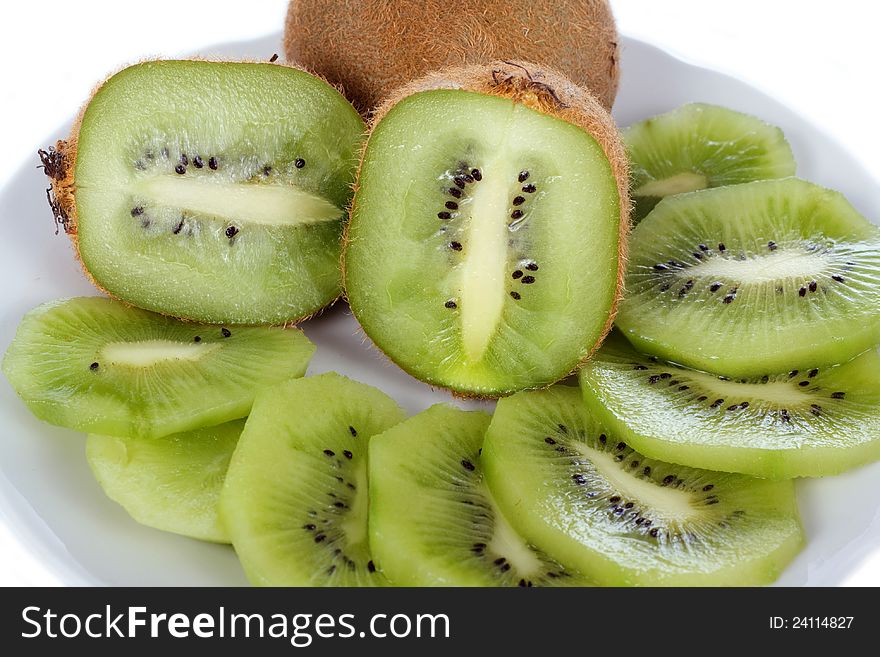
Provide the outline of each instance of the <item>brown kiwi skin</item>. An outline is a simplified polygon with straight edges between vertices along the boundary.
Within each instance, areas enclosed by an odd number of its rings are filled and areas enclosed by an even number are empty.
[[[540,112],[576,125],[593,137],[605,154],[616,180],[620,206],[618,242],[617,287],[607,321],[597,341],[576,365],[559,380],[576,372],[598,349],[611,329],[624,291],[628,239],[630,230],[629,166],[625,148],[614,120],[597,98],[558,72],[530,62],[500,60],[483,64],[452,67],[430,73],[397,89],[375,110],[369,124],[370,134],[383,117],[400,101],[416,93],[440,89],[455,89],[506,98]],[[350,219],[344,227],[341,264],[343,295],[351,306],[345,291],[347,283],[346,253],[349,240]],[[371,137],[362,146],[349,219],[356,209],[361,170]],[[460,398],[490,399],[519,392],[513,390],[492,397],[449,388],[453,395]],[[353,313],[357,319],[357,308],[351,307]],[[554,381],[541,387],[549,387]]]
[[[76,184],[75,177],[78,137],[85,112],[94,97],[107,81],[126,68],[156,60],[147,59],[121,68],[108,75],[94,87],[89,97],[79,110],[66,140],[58,140],[54,146],[47,149],[38,151],[41,161],[41,165],[50,183],[47,193],[48,202],[53,213],[56,226],[64,230],[73,245],[75,256],[84,274],[91,284],[104,294],[111,298],[131,306],[128,302],[115,296],[100,285],[85,265],[80,255],[77,232]],[[344,93],[340,87],[331,83],[323,77],[303,67],[278,61],[276,54],[269,62],[245,59],[235,61],[196,57],[178,61],[203,61],[219,63],[239,63],[262,64],[270,66],[281,66],[303,71],[328,83],[341,94]],[[285,322],[282,326],[291,327],[321,314],[335,304],[343,296],[340,295],[317,310],[303,317]],[[196,321],[189,317],[175,315],[175,318],[187,321]]]
[[[431,71],[449,66],[484,63],[499,59],[532,60],[563,72],[577,85],[588,87],[607,110],[612,106],[617,92],[619,77],[619,37],[608,0],[574,0],[570,2],[544,3],[531,0],[489,0],[463,3],[411,0],[291,0],[286,19],[284,46],[287,59],[319,72],[332,82],[341,85],[357,109],[366,114],[396,88]]]

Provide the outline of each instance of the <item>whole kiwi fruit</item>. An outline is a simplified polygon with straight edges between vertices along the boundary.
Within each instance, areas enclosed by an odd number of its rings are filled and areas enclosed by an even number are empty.
[[[536,3],[529,0],[489,0],[477,3],[454,3],[414,0],[291,0],[287,14],[284,44],[287,58],[343,87],[348,98],[362,113],[370,110],[394,89],[433,70],[448,66],[483,63],[499,59],[529,60],[560,71],[578,85],[587,87],[607,109],[612,105],[618,88],[619,70],[618,34],[608,0],[583,0],[550,4]]]

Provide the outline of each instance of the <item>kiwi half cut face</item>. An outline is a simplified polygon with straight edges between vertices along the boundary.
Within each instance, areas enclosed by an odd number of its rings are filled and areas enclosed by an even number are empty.
[[[93,94],[71,143],[61,145],[62,165],[55,175],[70,178],[54,182],[57,198],[70,220],[82,263],[97,284],[112,295],[140,307],[170,315],[212,323],[281,324],[311,315],[340,295],[339,256],[342,227],[364,125],[352,106],[331,86],[305,72],[278,64],[154,61],[132,66],[111,77]],[[74,200],[65,206],[71,188]]]
[[[880,230],[865,219],[840,194],[801,180],[793,178],[742,184],[666,198],[633,232],[626,278],[626,294],[615,322],[639,350],[692,367],[734,377],[749,377],[844,362],[880,342]]]
[[[587,406],[614,434],[646,455],[696,467],[744,473],[771,478],[831,475],[880,458],[880,355],[874,348],[843,365],[806,369],[735,380],[684,368],[637,352],[619,335],[612,335],[581,371],[580,379]]]
[[[648,214],[662,198],[679,193],[748,182],[794,176],[796,163],[790,146],[780,129],[755,117],[723,107],[702,103],[692,103],[632,125],[623,132],[631,165],[632,195],[635,204],[633,216],[637,222]]]
[[[485,486],[480,458],[481,445],[491,417],[481,412],[467,412],[443,405],[436,405],[372,439],[370,443],[370,542],[378,568],[396,585],[415,586],[509,586],[586,585],[590,581],[562,566],[531,546],[514,531]]]
[[[379,390],[332,373],[279,384],[259,395],[234,453],[221,494],[220,510],[222,519],[249,580],[257,586],[372,586],[388,584],[373,562],[369,544],[367,459],[369,438],[404,420],[405,415],[395,402]]]
[[[347,239],[345,258],[346,291],[355,316],[376,345],[406,371],[429,383],[469,394],[492,396],[551,383],[573,370],[605,332],[617,293],[620,211],[617,183],[603,149],[584,129],[506,98],[459,90],[441,89],[414,93],[398,103],[375,125],[364,154]]]
[[[643,456],[589,416],[578,388],[558,385],[544,391],[519,393],[499,402],[484,441],[482,459],[489,488],[515,529],[535,546],[605,585],[758,585],[772,582],[805,542],[791,482],[763,480],[737,474],[719,473],[670,464]]]
[[[82,297],[47,303],[26,314],[3,360],[2,370],[15,390],[39,419],[71,429],[116,436],[158,437],[222,423],[248,415],[258,390],[265,386],[303,375],[316,347],[297,329],[211,326],[185,322],[135,308],[103,297]]]

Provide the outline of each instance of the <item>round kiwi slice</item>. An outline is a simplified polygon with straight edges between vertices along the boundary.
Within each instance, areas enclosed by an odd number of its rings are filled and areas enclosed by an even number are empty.
[[[259,388],[304,374],[315,347],[298,329],[209,326],[183,322],[101,297],[83,297],[47,303],[26,314],[3,360],[2,370],[15,390],[38,419],[84,432],[133,437],[156,437],[218,424],[247,415]]]
[[[638,221],[648,214],[661,199],[669,195],[734,184],[793,176],[796,170],[796,163],[790,146],[780,129],[755,117],[720,106],[702,103],[692,103],[637,123],[624,130],[623,136],[630,157],[634,219]]]
[[[577,84],[591,90],[607,109],[612,106],[617,90],[619,75],[618,34],[608,0],[590,0],[544,5],[528,0],[485,0],[475,3],[390,2],[383,0],[338,3],[315,0],[293,0],[289,4],[284,39],[287,58],[302,65],[340,86],[361,111],[370,110],[398,87],[429,72],[446,66],[483,63],[501,58],[534,61],[559,69]]]
[[[256,401],[232,458],[221,496],[221,516],[249,580],[256,585],[279,586],[363,586],[387,584],[372,562],[368,533],[367,447],[370,437],[402,421],[405,415],[395,402],[379,390],[332,373],[286,382],[263,392]]]
[[[362,158],[357,190],[346,234],[343,271],[350,307],[366,333],[400,367],[424,381],[469,395],[496,396],[524,388],[548,385],[574,370],[591,352],[610,327],[618,296],[628,220],[626,161],[613,121],[591,96],[556,74],[525,63],[497,62],[491,65],[449,70],[430,75],[402,90],[381,109]]]
[[[444,405],[435,406],[372,438],[369,449],[370,541],[376,565],[395,585],[418,586],[510,586],[585,585],[589,582],[532,547],[514,531],[494,501],[484,482],[479,452],[491,417],[480,411],[468,412]]]
[[[612,335],[580,372],[580,382],[590,411],[618,437],[648,456],[697,467],[777,478],[832,475],[880,458],[880,355],[874,348],[846,364],[825,368],[813,368],[735,380],[688,369],[638,353],[618,334]]]
[[[499,401],[484,442],[482,460],[490,490],[514,528],[541,550],[606,585],[757,585],[772,582],[805,542],[791,482],[763,480],[738,474],[718,473],[670,464],[645,457],[597,423],[586,410],[579,389],[560,385],[543,391],[521,393]]]
[[[333,87],[306,72],[278,64],[193,61],[151,61],[128,67],[97,87],[66,142],[59,142],[54,151],[41,153],[54,192],[50,201],[57,218],[72,237],[85,271],[101,289],[134,305],[161,313],[211,323],[282,324],[310,316],[341,294],[338,267],[342,222],[350,196],[364,124],[352,106]]]
[[[246,421],[241,419],[219,425],[157,438],[126,438],[96,435],[89,435],[86,445],[87,459],[94,475],[108,497],[118,503],[140,524],[202,540],[223,543],[230,542],[226,531],[219,521],[218,508],[220,492],[233,451]]]
[[[840,194],[801,180],[793,178],[729,186],[666,198],[633,232],[626,281],[627,292],[616,321],[626,336],[638,349],[688,366],[735,377],[747,377],[809,368],[847,361],[880,341],[880,230],[860,215]]]

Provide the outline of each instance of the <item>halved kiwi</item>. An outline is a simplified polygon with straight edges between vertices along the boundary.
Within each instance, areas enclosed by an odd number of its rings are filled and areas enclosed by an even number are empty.
[[[482,460],[490,490],[514,528],[546,553],[606,585],[754,585],[772,582],[804,543],[792,482],[761,480],[737,474],[719,473],[670,464],[645,457],[603,427],[586,412],[579,388],[557,386],[543,391],[521,393],[499,401],[484,442]]]
[[[640,221],[664,197],[680,193],[734,184],[793,176],[796,170],[796,163],[790,146],[780,129],[755,117],[720,106],[702,103],[691,103],[632,125],[622,132],[630,159],[635,221]]]
[[[531,546],[514,531],[493,499],[484,482],[480,455],[483,438],[491,417],[480,411],[467,412],[443,405],[437,405],[372,438],[370,445],[369,475],[370,495],[370,543],[377,568],[396,585],[417,586],[514,586],[579,585],[590,584],[585,578],[562,566]]]
[[[306,318],[340,295],[339,257],[341,233],[364,125],[354,108],[329,84],[305,72],[278,64],[193,61],[149,61],[126,68],[103,83],[91,97],[68,139],[42,155],[53,189],[52,209],[73,239],[85,271],[101,289],[134,305],[173,316],[214,323],[281,324]]]
[[[15,390],[39,419],[76,430],[117,436],[157,437],[217,424],[247,416],[258,390],[268,385],[303,375],[316,347],[297,329],[210,326],[183,322],[100,297],[83,297],[47,303],[26,314],[3,360],[2,370]]]
[[[364,152],[344,250],[345,286],[351,309],[370,339],[404,370],[424,381],[470,395],[497,396],[524,388],[547,385],[565,376],[587,357],[609,329],[618,296],[628,220],[625,156],[612,120],[594,98],[559,75],[527,63],[498,62],[490,65],[448,70],[430,75],[402,90],[382,107]]]
[[[811,368],[847,361],[880,341],[880,230],[863,218],[841,194],[793,178],[756,182],[684,194],[665,199],[633,232],[626,281],[627,293],[615,322],[637,349],[702,370],[735,377],[746,377]]]
[[[367,445],[370,437],[402,421],[405,415],[395,402],[379,390],[332,373],[279,384],[258,396],[230,464],[221,497],[221,516],[249,580],[256,585],[281,586],[363,586],[387,584],[385,579],[375,568],[369,547],[368,514]]]
[[[621,336],[615,334],[609,338],[579,374],[584,397],[590,411],[618,437],[648,456],[692,466],[773,478],[830,475],[880,458],[880,355],[874,348],[846,364],[736,380],[692,370],[637,353]]]
[[[473,3],[395,2],[368,0],[341,3],[318,0],[292,0],[289,5],[284,38],[286,56],[341,86],[359,109],[369,111],[399,86],[443,66],[485,63],[499,58],[533,60],[561,70],[577,84],[591,90],[607,108],[611,107],[617,91],[619,72],[618,34],[608,0],[581,0],[550,5],[527,0],[483,0]]]
[[[86,455],[93,473],[107,496],[119,504],[140,524],[206,541],[229,543],[228,534],[220,522],[218,512],[219,496],[232,454],[246,421],[241,419],[219,425],[157,438],[125,438],[90,434],[86,444]]]

